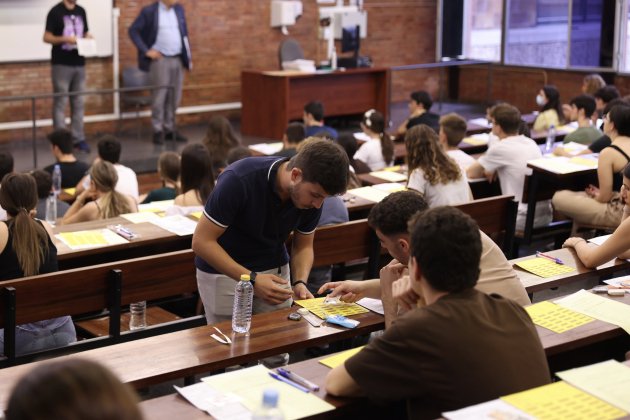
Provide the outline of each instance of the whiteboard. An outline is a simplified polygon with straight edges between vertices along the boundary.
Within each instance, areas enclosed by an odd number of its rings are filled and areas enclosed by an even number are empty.
[[[60,2],[60,0],[0,0],[0,53],[0,62],[16,62],[50,60],[52,46],[43,42],[43,38],[47,14],[52,7]],[[80,0],[76,3],[81,5],[86,11],[90,33],[94,36],[97,42],[97,56],[104,57],[112,55],[112,20],[113,0]]]

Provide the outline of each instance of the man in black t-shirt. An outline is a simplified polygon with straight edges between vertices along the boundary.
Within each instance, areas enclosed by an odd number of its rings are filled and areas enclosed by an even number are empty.
[[[85,58],[78,54],[77,45],[77,39],[90,37],[85,9],[78,5],[76,0],[64,0],[52,8],[47,15],[46,26],[43,41],[52,45],[51,61],[52,67],[51,74],[54,93],[60,93],[77,92],[85,90]],[[82,95],[70,96],[71,116],[71,129],[73,137],[74,147],[89,154],[89,147],[85,141],[83,118],[84,118],[84,99]],[[54,128],[65,128],[65,107],[68,100],[66,95],[53,98],[53,122]]]

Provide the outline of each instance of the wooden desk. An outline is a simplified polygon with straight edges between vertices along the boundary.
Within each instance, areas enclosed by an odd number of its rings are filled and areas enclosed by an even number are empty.
[[[241,99],[242,103],[241,120],[241,134],[280,140],[290,120],[302,120],[304,104],[316,100],[324,104],[325,118],[339,116],[362,114],[370,109],[375,109],[383,113],[387,122],[389,109],[389,68],[360,68],[341,71],[314,73],[304,73],[275,71],[271,72],[244,70],[241,74]]]
[[[575,268],[576,271],[549,278],[543,278],[519,268],[515,264],[535,257],[534,255],[513,259],[509,261],[513,266],[527,293],[532,293],[588,279],[601,279],[617,272],[630,269],[630,264],[627,260],[615,259],[599,266],[595,269],[591,269],[584,266],[578,258],[574,248],[564,248],[544,253],[560,259],[568,266]]]
[[[331,326],[313,327],[304,320],[297,322],[288,320],[287,315],[296,309],[286,309],[264,314],[254,315],[249,335],[236,337],[232,336],[233,344],[229,346],[220,344],[209,337],[215,330],[209,326],[204,326],[87,351],[62,357],[67,358],[81,357],[97,361],[109,368],[124,382],[140,388],[192,375],[205,373],[283,353],[320,345],[372,332],[384,328],[384,316],[371,312],[351,317],[361,322],[357,328],[353,329]],[[5,408],[11,389],[18,380],[31,369],[43,361],[7,368],[0,370],[0,410]],[[216,324],[226,335],[231,331],[231,321]]]

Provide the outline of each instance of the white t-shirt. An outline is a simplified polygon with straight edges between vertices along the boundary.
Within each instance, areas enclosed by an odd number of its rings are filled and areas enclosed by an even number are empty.
[[[4,221],[7,220],[7,214],[5,210],[0,206],[0,221]]]
[[[523,135],[518,135],[505,138],[488,150],[478,161],[485,170],[491,172],[497,172],[503,195],[513,195],[519,204],[516,225],[517,230],[523,230],[527,211],[527,203],[521,203],[526,174],[530,175],[532,171],[527,165],[527,161],[543,157],[540,148],[533,140]],[[540,226],[550,223],[552,218],[550,200],[537,202],[534,226]]]
[[[470,155],[461,150],[457,149],[458,150],[448,150],[447,152],[448,156],[456,162],[459,166],[462,172],[462,173],[466,173],[466,170],[471,164],[475,162],[475,159]]]
[[[354,159],[362,161],[369,167],[372,172],[392,165],[394,161],[386,163],[382,155],[381,140],[373,138],[362,144],[354,155]]]
[[[441,183],[432,185],[425,179],[423,170],[417,167],[410,175],[407,187],[420,192],[424,197],[429,207],[434,207],[446,205],[454,205],[468,202],[470,198],[470,190],[467,179],[464,173],[459,180],[445,184]]]
[[[115,164],[114,167],[116,168],[118,175],[118,181],[116,187],[116,191],[128,195],[132,197],[137,201],[139,197],[139,193],[137,177],[135,172],[131,169],[123,165],[119,164]]]

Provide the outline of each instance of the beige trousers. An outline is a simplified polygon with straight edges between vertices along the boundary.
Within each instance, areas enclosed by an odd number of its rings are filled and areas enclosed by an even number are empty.
[[[620,199],[619,194],[615,193],[612,200],[607,203],[601,203],[590,197],[584,192],[579,192],[566,190],[562,190],[555,193],[552,199],[552,205],[556,211],[570,218],[574,221],[574,225],[584,225],[602,227],[614,229],[620,224],[623,208],[623,203]]]

